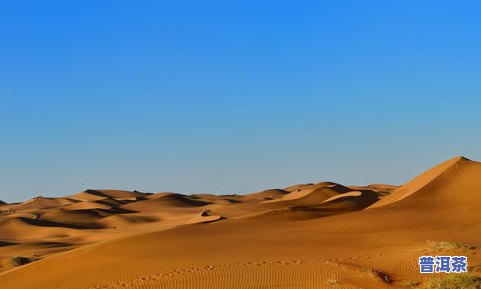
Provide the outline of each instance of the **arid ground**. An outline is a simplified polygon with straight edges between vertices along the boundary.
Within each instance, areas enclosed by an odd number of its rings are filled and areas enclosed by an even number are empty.
[[[468,257],[469,269],[467,274],[481,277],[481,204],[481,163],[457,156],[429,170],[400,187],[388,185],[348,186],[330,182],[294,185],[283,189],[274,189],[243,195],[213,195],[207,194],[187,195],[165,192],[153,194],[113,190],[90,190],[60,198],[37,197],[22,203],[0,205],[0,289],[23,289],[203,288],[339,288],[368,289],[417,287],[429,289],[430,279],[445,277],[440,274],[419,274],[418,257],[425,255],[464,255]],[[13,264],[18,256],[25,257],[25,265]]]

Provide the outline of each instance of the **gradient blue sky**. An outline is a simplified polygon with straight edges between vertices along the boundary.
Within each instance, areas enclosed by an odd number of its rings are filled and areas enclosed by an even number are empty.
[[[242,193],[304,182],[335,181],[345,184],[391,183],[400,184],[435,164],[459,154],[481,161],[481,22],[479,1],[119,1],[0,1],[0,200],[14,202],[38,195],[58,196],[77,192],[87,188],[110,188],[191,193]]]

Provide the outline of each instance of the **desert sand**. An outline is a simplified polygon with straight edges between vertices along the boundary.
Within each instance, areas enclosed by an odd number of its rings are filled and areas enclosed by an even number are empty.
[[[90,190],[60,198],[37,197],[22,203],[10,204],[0,203],[0,288],[26,289],[201,288],[345,288],[361,289],[423,287],[433,274],[419,274],[418,257],[424,255],[468,255],[470,273],[481,276],[481,209],[481,163],[458,156],[438,165],[401,186],[378,184],[363,186],[347,186],[330,182],[294,185],[283,189],[272,189],[245,195],[213,195],[207,194],[185,195],[167,192],[153,194],[114,190]],[[9,262],[13,256],[33,257],[40,260],[16,267]]]

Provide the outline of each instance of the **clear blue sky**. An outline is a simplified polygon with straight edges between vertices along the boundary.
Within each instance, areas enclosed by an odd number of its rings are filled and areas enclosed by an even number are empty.
[[[481,160],[481,22],[479,1],[116,1],[34,1],[0,0],[0,199],[11,202],[23,200],[37,195],[58,196],[77,192],[87,188],[110,188],[191,193],[242,193],[303,182],[335,181],[347,184],[402,183],[434,164],[457,155]]]

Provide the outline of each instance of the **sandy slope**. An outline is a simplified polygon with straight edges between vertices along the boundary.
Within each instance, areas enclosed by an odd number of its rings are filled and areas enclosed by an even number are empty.
[[[0,254],[3,258],[3,271],[0,275],[2,287],[14,289],[45,288],[93,289],[108,288],[358,288],[400,288],[403,281],[424,282],[429,276],[418,274],[417,258],[424,254],[468,255],[470,265],[481,263],[479,248],[481,243],[481,164],[462,158],[454,158],[428,171],[399,188],[386,185],[373,185],[366,187],[348,187],[333,183],[297,185],[280,190],[270,190],[243,196],[237,195],[216,196],[205,194],[188,196],[172,193],[146,194],[122,191],[88,191],[53,202],[44,200],[35,207],[28,203],[0,206],[5,213],[0,217]],[[16,255],[37,254],[43,256],[43,260],[9,270],[8,257]],[[470,247],[448,248],[441,252],[434,252],[431,244],[426,240],[434,240],[467,243]],[[65,199],[77,201],[68,204]]]

